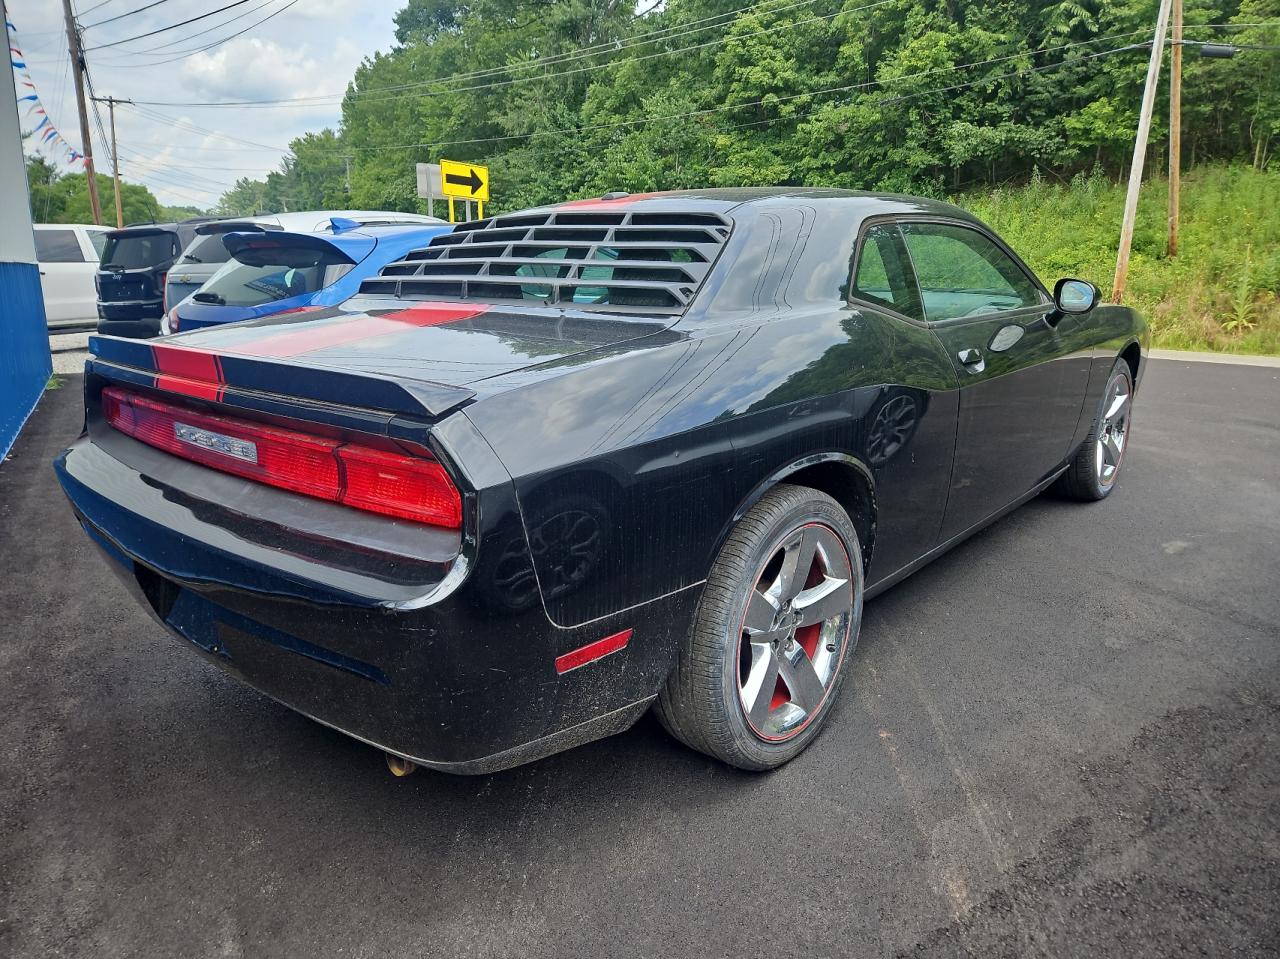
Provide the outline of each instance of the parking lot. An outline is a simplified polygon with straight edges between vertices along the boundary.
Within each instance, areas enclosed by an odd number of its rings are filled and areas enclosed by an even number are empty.
[[[648,717],[628,733],[495,776],[391,778],[379,753],[292,713],[216,672],[168,637],[129,600],[76,526],[48,464],[81,426],[78,376],[47,393],[0,473],[3,709],[0,713],[0,954],[8,956],[687,956],[1068,955],[1278,955],[1280,940],[1280,368],[1150,360],[1121,484],[1111,499],[1089,507],[1042,496],[868,605],[855,665],[825,733],[800,759],[767,776],[742,774],[678,746]]]
[[[83,369],[87,353],[87,344],[92,331],[50,332],[50,346],[54,375],[79,374]]]

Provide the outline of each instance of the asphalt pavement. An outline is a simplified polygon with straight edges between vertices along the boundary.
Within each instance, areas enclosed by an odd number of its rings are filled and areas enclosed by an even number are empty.
[[[1154,360],[1137,400],[1132,444],[1116,494],[1096,505],[1037,499],[868,605],[853,671],[823,735],[797,762],[766,776],[737,772],[678,746],[649,718],[622,735],[495,776],[391,778],[379,753],[285,710],[198,660],[133,606],[75,524],[48,464],[81,425],[77,377],[46,395],[0,474],[0,956],[227,956],[730,957],[847,956],[1280,956],[1280,369]]]

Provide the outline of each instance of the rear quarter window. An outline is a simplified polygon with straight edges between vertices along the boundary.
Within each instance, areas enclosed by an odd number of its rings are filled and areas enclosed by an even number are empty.
[[[34,230],[37,261],[43,263],[52,263],[85,262],[85,258],[74,230],[68,229]]]
[[[231,257],[223,242],[223,236],[220,234],[196,235],[192,242],[184,250],[178,264],[220,264],[228,262]]]

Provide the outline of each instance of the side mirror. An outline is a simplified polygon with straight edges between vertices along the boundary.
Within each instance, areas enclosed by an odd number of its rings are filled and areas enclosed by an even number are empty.
[[[1084,280],[1065,278],[1056,282],[1054,290],[1054,300],[1057,311],[1065,315],[1088,313],[1101,301],[1100,291],[1094,284]]]

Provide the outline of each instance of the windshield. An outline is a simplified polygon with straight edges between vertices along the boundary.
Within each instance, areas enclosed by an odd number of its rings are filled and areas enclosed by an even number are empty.
[[[228,262],[230,254],[223,243],[222,232],[206,235],[197,235],[184,251],[178,262],[179,265],[203,263],[204,264],[220,264]]]
[[[349,260],[335,250],[311,246],[295,247],[274,244],[268,248],[244,248],[237,257],[226,262],[201,288],[193,297],[199,302],[236,306],[253,306],[316,292],[334,283],[354,266]]]
[[[142,234],[128,234],[108,237],[102,254],[102,266],[107,267],[116,267],[124,269],[143,269],[152,267],[170,260],[178,253],[177,235],[168,231]]]

